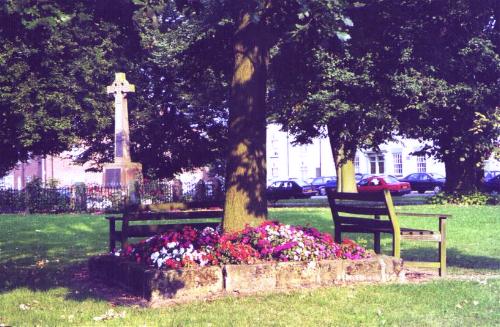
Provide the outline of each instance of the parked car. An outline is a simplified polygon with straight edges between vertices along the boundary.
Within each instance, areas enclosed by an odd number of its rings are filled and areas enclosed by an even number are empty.
[[[365,174],[359,173],[355,173],[355,177],[356,183],[358,183],[363,179],[368,177],[372,175],[370,174]]]
[[[414,173],[398,180],[402,182],[406,182],[410,183],[412,190],[416,190],[420,193],[423,193],[428,190],[434,191],[436,193],[440,192],[443,188],[445,183],[445,177],[441,175],[433,173]]]
[[[487,192],[491,192],[495,191],[496,192],[500,192],[500,175],[498,175],[485,181],[484,182],[482,187],[483,191]]]
[[[328,181],[327,182],[325,185],[324,190],[325,188],[325,195],[327,189],[331,189],[336,190],[337,186],[337,179],[335,176],[335,178]]]
[[[371,176],[367,178],[361,180],[358,184],[358,192],[375,192],[385,190],[385,189],[389,190],[392,195],[397,196],[401,196],[407,194],[411,192],[411,188],[410,183],[406,182],[401,182],[397,180],[394,176],[388,175],[380,175],[376,176]]]
[[[485,182],[488,181],[493,178],[499,175],[500,175],[500,171],[484,171],[484,180]]]
[[[288,180],[284,181],[276,181],[271,184],[267,189],[267,194],[268,200],[275,201],[280,199],[299,198],[308,198],[312,196],[318,194],[313,189],[311,185],[304,182],[300,180]]]
[[[320,195],[326,195],[325,186],[326,188],[327,183],[331,183],[334,182],[336,186],[336,177],[334,176],[320,176],[322,177],[318,177],[314,178],[311,184],[312,187],[315,192]]]

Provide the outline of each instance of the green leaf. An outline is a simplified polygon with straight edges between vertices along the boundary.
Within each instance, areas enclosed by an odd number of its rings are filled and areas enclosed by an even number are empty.
[[[346,32],[340,31],[336,31],[338,32],[335,32],[338,39],[344,42],[345,42],[351,39],[351,36]]]
[[[346,26],[353,27],[354,25],[353,21],[348,17],[343,17],[342,20]]]

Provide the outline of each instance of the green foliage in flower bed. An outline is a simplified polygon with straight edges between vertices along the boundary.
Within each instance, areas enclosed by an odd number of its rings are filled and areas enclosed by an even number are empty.
[[[467,205],[482,205],[491,204],[495,205],[500,203],[500,198],[498,194],[488,194],[482,193],[476,192],[478,193],[466,194],[454,193],[450,194],[444,193],[439,193],[433,196],[427,200],[428,204],[444,204]]]
[[[86,326],[95,325],[118,326],[201,326],[207,325],[220,326],[249,325],[354,326],[402,325],[409,326],[499,326],[498,301],[500,290],[500,279],[487,279],[488,274],[497,274],[500,269],[500,246],[498,239],[500,206],[480,206],[460,207],[452,205],[425,205],[410,207],[397,207],[398,211],[453,214],[453,218],[448,220],[448,263],[453,280],[439,280],[433,283],[397,285],[362,285],[329,288],[274,295],[227,299],[183,305],[165,309],[150,309],[120,305],[113,306],[98,294],[99,286],[80,282],[79,276],[89,256],[104,252],[107,248],[107,223],[102,215],[0,215],[0,324],[16,326]],[[324,232],[332,232],[332,224],[329,208],[287,208],[270,210],[270,218],[289,224],[311,225]],[[403,254],[415,260],[420,254],[428,257],[436,252],[432,244],[404,243]],[[408,227],[432,228],[437,227],[433,220],[405,217],[401,223]],[[476,274],[480,282],[455,280],[458,274]],[[358,242],[372,246],[370,236],[348,235]],[[382,241],[383,251],[390,251],[390,240],[385,237]],[[106,321],[95,320],[106,317]]]

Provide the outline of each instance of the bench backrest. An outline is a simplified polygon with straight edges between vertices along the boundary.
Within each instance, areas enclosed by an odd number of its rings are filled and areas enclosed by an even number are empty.
[[[359,222],[365,222],[360,219],[365,219],[367,224],[379,223],[373,221],[385,216],[387,216],[394,231],[398,233],[400,229],[393,203],[389,190],[385,190],[381,192],[361,193],[352,193],[336,192],[327,188],[327,195],[333,218],[335,227],[339,227],[343,224],[348,224],[354,221]],[[381,220],[380,224],[385,224]]]
[[[222,218],[223,214],[223,210],[197,210],[193,211],[177,211],[155,212],[128,212],[123,214],[123,219],[129,221],[136,221],[159,220],[184,220],[212,218]]]

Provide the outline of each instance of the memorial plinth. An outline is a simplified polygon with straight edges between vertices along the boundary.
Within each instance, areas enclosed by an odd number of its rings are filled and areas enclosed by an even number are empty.
[[[110,187],[129,187],[137,181],[142,180],[142,164],[131,161],[130,150],[130,135],[128,117],[127,93],[135,92],[135,86],[131,84],[127,81],[124,73],[116,73],[114,83],[107,87],[107,94],[114,94],[115,104],[115,108],[114,159],[114,163],[105,164],[103,168],[103,185]]]

